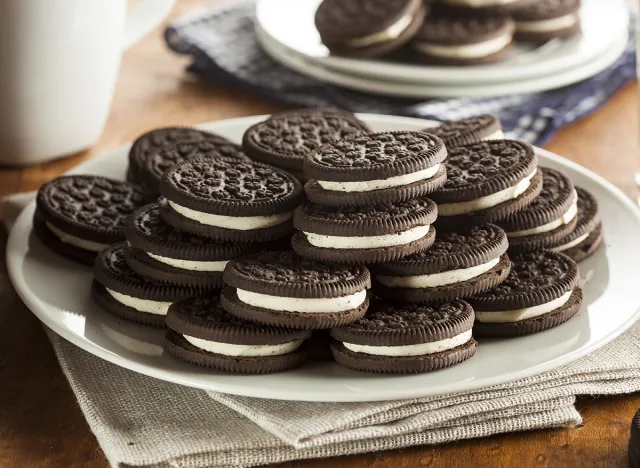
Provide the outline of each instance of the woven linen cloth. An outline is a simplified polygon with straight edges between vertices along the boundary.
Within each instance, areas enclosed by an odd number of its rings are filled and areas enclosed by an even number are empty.
[[[561,128],[589,114],[601,106],[623,86],[635,77],[635,21],[630,22],[630,40],[623,56],[610,68],[583,82],[556,90],[540,93],[510,95],[501,97],[438,99],[419,102],[415,100],[376,96],[350,90],[322,82],[284,67],[265,54],[256,41],[254,31],[255,0],[234,0],[220,3],[172,23],[165,31],[165,38],[169,47],[175,52],[193,56],[193,61],[187,70],[206,81],[236,86],[252,94],[290,106],[301,107],[332,106],[356,112],[384,113],[436,119],[457,119],[485,113],[498,115],[509,137],[523,140],[542,146]],[[632,16],[635,16],[635,2],[632,2]]]
[[[508,384],[465,393],[402,401],[359,403],[316,403],[270,400],[211,393],[169,383],[124,369],[94,356],[50,332],[49,336],[58,359],[85,416],[108,460],[115,467],[247,467],[290,460],[336,456],[447,442],[501,433],[545,428],[577,426],[582,420],[574,405],[577,394],[619,394],[640,391],[640,323],[621,336],[596,352],[561,368]],[[32,193],[14,195],[4,200],[5,223],[10,226],[22,207],[34,197]]]

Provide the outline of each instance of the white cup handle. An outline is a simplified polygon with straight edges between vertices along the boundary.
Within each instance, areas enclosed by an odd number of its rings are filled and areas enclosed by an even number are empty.
[[[128,15],[126,21],[125,33],[123,41],[123,49],[130,47],[145,36],[152,30],[168,15],[172,8],[176,0],[141,0]]]

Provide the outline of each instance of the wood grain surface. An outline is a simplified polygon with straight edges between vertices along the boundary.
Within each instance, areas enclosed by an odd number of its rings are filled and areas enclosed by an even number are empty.
[[[105,468],[108,464],[80,411],[38,321],[24,306],[14,292],[6,273],[3,247],[0,274],[0,436],[0,467],[34,467]],[[0,195],[38,188],[41,184],[85,160],[131,140],[141,133],[155,127],[176,124],[186,125],[233,117],[273,112],[280,107],[226,87],[202,84],[186,76],[183,71],[188,59],[174,55],[165,48],[159,29],[125,53],[111,113],[102,137],[91,150],[57,161],[25,169],[0,169]],[[341,458],[283,463],[278,468],[403,468],[416,467],[447,468],[460,466],[482,468],[518,467],[576,467],[611,468],[626,467],[626,448],[631,417],[640,406],[640,394],[605,398],[582,397],[577,404],[585,423],[579,428],[518,433],[438,446],[427,446]],[[619,187],[630,197],[637,197],[634,175],[639,158],[637,87],[634,83],[624,89],[603,108],[584,120],[565,129],[546,147],[595,171]],[[190,10],[208,4],[201,0],[180,0],[170,17],[177,17]],[[3,246],[7,236],[0,234]]]

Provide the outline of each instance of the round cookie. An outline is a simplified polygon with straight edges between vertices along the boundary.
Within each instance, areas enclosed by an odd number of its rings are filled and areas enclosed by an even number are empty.
[[[494,116],[486,114],[454,121],[444,121],[438,126],[422,130],[438,137],[444,142],[446,148],[451,148],[462,145],[475,143],[488,140],[504,139],[504,134],[499,120]]]
[[[330,109],[311,109],[291,111],[273,115],[265,121],[255,124],[245,132],[242,144],[243,149],[252,159],[261,161],[293,172],[298,175],[303,172],[303,161],[308,154],[325,144],[341,140],[360,133],[369,133],[369,128],[352,114],[342,111]]]
[[[491,289],[505,280],[510,271],[511,263],[506,253],[508,245],[507,238],[503,230],[493,224],[487,224],[457,231],[438,232],[433,246],[427,250],[399,260],[373,265],[372,270],[374,281],[373,291],[379,297],[392,301],[418,302],[422,303],[446,301],[454,299],[463,299]]]
[[[116,244],[102,251],[97,257],[93,269],[94,279],[92,286],[92,295],[97,303],[105,310],[117,316],[127,320],[147,325],[163,327],[169,306],[174,302],[198,295],[196,290],[182,286],[168,285],[142,277],[130,269],[125,259],[125,242]]]
[[[513,20],[509,16],[498,14],[460,14],[436,13],[428,16],[411,43],[412,48],[419,60],[427,63],[439,65],[476,65],[496,62],[503,59],[512,46],[515,27]]]
[[[573,317],[579,311],[582,301],[582,291],[579,286],[578,265],[566,255],[549,251],[519,254],[511,256],[512,264],[511,272],[505,281],[491,290],[468,299],[475,311],[476,321],[474,328],[474,336],[510,337],[535,333],[558,326]]]
[[[230,159],[198,159],[173,166],[164,174],[161,184],[161,192],[168,202],[161,205],[161,215],[166,222],[179,230],[221,241],[238,242],[260,242],[289,237],[293,231],[292,221],[293,211],[303,200],[303,191],[300,182],[288,173],[263,163],[238,161]]]
[[[279,372],[299,366],[308,359],[309,352],[305,341],[312,334],[308,331],[271,327],[246,321],[228,314],[221,306],[219,296],[215,295],[207,298],[195,297],[172,304],[166,318],[167,332],[163,348],[170,354],[184,361],[222,371],[250,374]]]
[[[629,468],[640,468],[640,410],[638,410],[635,415],[631,423],[630,436],[628,447],[628,454]]]
[[[431,225],[437,217],[437,209],[435,203],[426,197],[393,204],[370,205],[358,208],[344,207],[324,207],[319,205],[305,204],[297,209],[294,216],[294,227],[299,230],[292,238],[293,249],[300,255],[313,260],[352,264],[368,264],[395,260],[427,249],[433,244],[435,237],[435,229]]]
[[[516,39],[526,41],[542,42],[556,38],[572,36],[580,32],[580,12],[581,0],[538,0],[538,1],[513,9],[512,14],[515,21],[516,33]]]
[[[563,240],[576,226],[578,210],[577,204],[578,196],[571,180],[558,171],[548,168],[538,168],[543,177],[542,192],[524,209],[497,223],[506,233],[509,240],[509,251],[514,253],[519,252],[530,252],[552,248],[562,244]]]
[[[315,15],[315,24],[322,41],[333,54],[360,57],[373,57],[380,56],[398,49],[409,41],[421,26],[429,6],[421,0],[324,0],[319,6]]]
[[[438,205],[438,220],[436,226],[453,229],[459,227],[497,222],[527,207],[538,195],[542,188],[542,175],[537,169],[537,157],[532,147],[527,143],[510,140],[493,140],[452,148],[445,163],[447,170],[447,181],[442,188],[430,196]]]
[[[369,270],[362,266],[344,266],[323,264],[301,258],[292,251],[274,251],[255,254],[231,261],[225,269],[223,276],[226,285],[222,294],[222,305],[229,313],[247,320],[274,326],[281,326],[302,329],[324,329],[349,323],[365,315],[369,302],[366,290],[371,287]]]
[[[97,176],[83,175],[71,175],[57,178],[41,186],[36,197],[36,210],[34,218],[34,230],[37,236],[52,250],[66,257],[88,265],[92,265],[97,253],[112,244],[124,240],[124,226],[126,217],[141,205],[143,197],[141,189],[137,186],[128,182],[118,181]]]
[[[476,343],[472,336],[474,313],[470,305],[464,301],[456,300],[431,306],[415,304],[394,304],[375,299],[365,317],[349,325],[332,329],[332,350],[335,360],[342,365],[356,370],[383,373],[417,373],[431,371],[454,365],[474,356],[476,348]]]
[[[442,140],[429,134],[418,132],[388,132],[360,135],[323,146],[309,155],[304,161],[304,171],[307,178],[311,180],[305,184],[305,191],[309,200],[313,203],[330,206],[356,206],[370,204],[398,202],[427,195],[441,187],[446,182],[446,169],[441,163],[448,156]]]
[[[598,208],[598,203],[594,196],[584,189],[576,187],[578,199],[577,204],[577,223],[574,229],[559,241],[557,246],[550,249],[551,250],[562,253],[572,258],[574,261],[579,262],[587,258],[597,251],[603,241],[601,220]]]

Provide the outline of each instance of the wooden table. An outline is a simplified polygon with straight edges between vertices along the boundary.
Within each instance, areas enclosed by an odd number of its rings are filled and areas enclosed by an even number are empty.
[[[38,321],[18,299],[7,277],[2,249],[2,267],[0,271],[0,415],[0,467],[106,467],[107,463],[80,411]],[[232,117],[266,113],[278,110],[277,106],[225,87],[205,85],[187,78],[182,71],[189,60],[174,55],[165,49],[159,30],[132,48],[125,54],[111,114],[103,135],[92,150],[58,161],[29,168],[0,170],[0,195],[33,189],[84,160],[131,140],[144,131],[169,124],[190,124]],[[640,394],[605,398],[581,397],[578,407],[585,420],[581,428],[540,431],[503,435],[433,447],[429,446],[333,459],[285,463],[279,468],[450,467],[458,466],[491,467],[626,467],[626,448],[631,417],[640,406]],[[639,159],[637,87],[633,84],[628,86],[597,113],[564,130],[548,145],[548,149],[571,159],[597,172],[635,198],[636,192],[633,176]],[[181,0],[171,16],[176,17],[207,2],[200,0]]]

